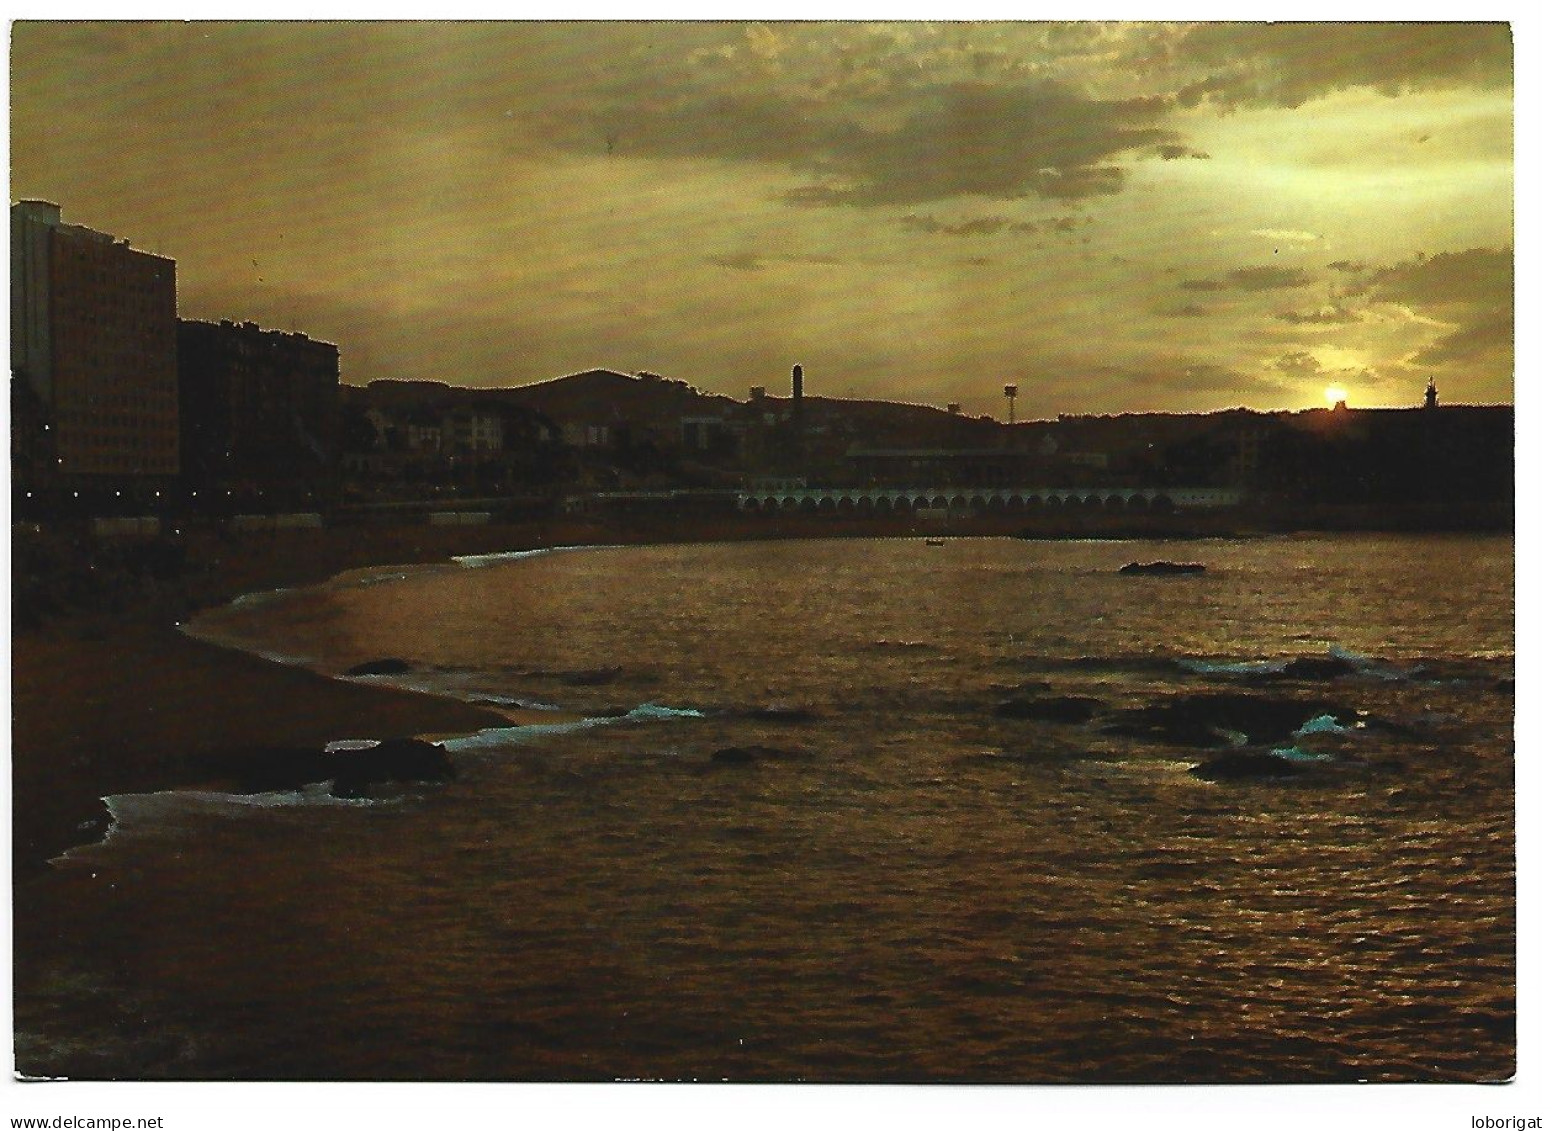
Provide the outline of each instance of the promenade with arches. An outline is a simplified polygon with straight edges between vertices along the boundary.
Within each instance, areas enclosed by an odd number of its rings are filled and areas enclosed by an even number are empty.
[[[745,513],[828,513],[848,515],[910,514],[920,511],[1011,514],[1059,511],[1154,514],[1186,509],[1207,509],[1237,506],[1245,500],[1245,492],[1238,488],[1177,487],[1108,487],[1018,488],[792,488],[738,492],[738,509]]]

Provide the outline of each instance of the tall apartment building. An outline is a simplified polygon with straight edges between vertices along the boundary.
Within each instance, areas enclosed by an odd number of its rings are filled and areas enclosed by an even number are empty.
[[[179,473],[179,424],[175,261],[138,250],[108,234],[62,222],[60,206],[42,201],[21,201],[11,207],[11,362],[13,381],[24,382],[33,399],[51,468],[64,481],[88,485],[133,487],[170,479]]]
[[[178,326],[178,363],[183,431],[183,458],[189,478],[203,483],[315,491],[333,476],[338,444],[339,354],[337,346],[301,334],[264,329],[254,323],[181,321]]]

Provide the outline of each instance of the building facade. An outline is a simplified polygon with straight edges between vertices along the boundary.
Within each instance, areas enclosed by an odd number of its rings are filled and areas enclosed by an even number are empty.
[[[180,471],[175,262],[140,250],[108,234],[63,222],[59,205],[23,200],[11,208],[11,362],[13,381],[24,383],[38,416],[42,470],[64,482],[101,487],[139,487],[171,481]]]
[[[183,456],[191,482],[267,490],[303,497],[314,494],[332,480],[338,448],[339,353],[337,346],[301,334],[264,329],[253,323],[183,321],[178,324],[178,371],[183,430]]]

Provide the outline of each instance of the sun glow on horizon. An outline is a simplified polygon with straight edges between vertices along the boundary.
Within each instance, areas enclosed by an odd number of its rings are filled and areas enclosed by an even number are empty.
[[[1332,383],[1326,387],[1324,395],[1329,407],[1334,407],[1338,404],[1347,401],[1348,393],[1344,386]]]

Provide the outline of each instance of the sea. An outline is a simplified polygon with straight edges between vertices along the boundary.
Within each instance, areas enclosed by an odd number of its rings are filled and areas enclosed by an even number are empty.
[[[259,795],[195,789],[110,797],[107,836],[53,860],[47,878],[63,928],[41,972],[16,989],[17,1066],[24,1075],[234,1080],[586,1080],[1069,1083],[1494,1081],[1515,1075],[1514,554],[1509,537],[1303,535],[1173,542],[893,538],[561,549],[356,572],[312,588],[251,595],[193,620],[191,635],[327,674],[513,709],[513,725],[443,737],[457,776],[336,798],[326,783]],[[1167,576],[1119,572],[1150,561],[1202,564],[1204,571]],[[398,674],[348,676],[350,667],[391,657]]]

